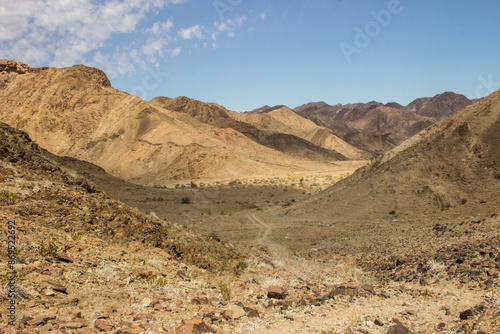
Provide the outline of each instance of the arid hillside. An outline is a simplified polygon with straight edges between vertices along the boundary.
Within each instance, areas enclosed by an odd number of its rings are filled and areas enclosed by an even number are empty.
[[[500,206],[500,119],[500,90],[478,102],[465,108],[419,133],[342,181],[316,196],[306,203],[299,204],[288,213],[293,216],[299,214],[326,216],[345,221],[354,220],[370,221],[381,218],[414,219],[419,216],[429,218],[434,216],[459,217],[466,216],[483,217],[495,214]]]
[[[327,128],[320,126],[309,120],[299,115],[287,107],[283,106],[278,108],[273,108],[264,112],[256,113],[232,113],[230,116],[238,120],[249,123],[262,130],[280,133],[284,133],[298,137],[308,141],[320,147],[330,150],[334,150],[346,157],[350,159],[361,159],[371,156],[365,152],[358,149],[347,143],[334,134]]]
[[[132,182],[144,184],[174,184],[181,180],[201,179],[207,182],[253,177],[268,177],[298,173],[314,173],[328,169],[331,163],[344,158],[336,152],[323,149],[298,138],[289,142],[282,136],[272,145],[264,146],[229,126],[210,124],[212,118],[220,119],[226,117],[209,113],[202,117],[203,108],[192,117],[189,113],[168,110],[112,88],[106,75],[100,70],[79,65],[64,69],[50,68],[33,68],[10,61],[2,61],[0,97],[0,116],[3,121],[14,127],[27,132],[39,145],[55,154],[70,156],[96,164],[111,174]],[[297,146],[297,154],[287,154]],[[277,151],[272,146],[288,147]],[[218,113],[221,108],[210,108]]]
[[[168,110],[187,114],[206,124],[224,129],[229,128],[239,132],[246,136],[250,139],[262,145],[284,153],[290,156],[324,162],[328,161],[343,160],[349,159],[340,152],[345,152],[344,147],[350,145],[337,138],[337,142],[327,147],[320,145],[292,132],[282,131],[281,127],[273,129],[266,127],[262,128],[251,123],[244,118],[240,117],[238,113],[230,111],[221,106],[214,103],[205,103],[185,97],[170,98],[164,97],[157,97],[150,101],[153,105],[161,107]],[[311,122],[296,115],[295,116],[300,118],[298,122]]]
[[[378,102],[360,103],[343,105],[339,104],[331,106],[323,102],[305,104],[294,109],[297,113],[321,126],[326,127],[341,138],[357,148],[377,154],[384,153],[425,128],[467,106],[474,102],[462,95],[448,92],[429,98],[418,98],[405,107],[395,103],[382,104]]]

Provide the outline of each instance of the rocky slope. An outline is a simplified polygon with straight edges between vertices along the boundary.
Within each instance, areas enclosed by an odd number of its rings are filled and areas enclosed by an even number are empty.
[[[345,220],[354,219],[371,220],[375,217],[394,218],[400,219],[425,215],[427,218],[433,215],[452,217],[471,215],[482,217],[490,215],[496,211],[500,204],[500,150],[500,91],[499,91],[437,123],[414,136],[349,177],[319,195],[307,204],[307,211],[316,211]]]
[[[336,150],[342,150],[342,145],[348,145],[340,140],[338,145],[331,145],[327,148],[320,145],[318,146],[300,136],[295,136],[293,133],[283,132],[278,129],[262,129],[238,117],[238,114],[230,111],[221,106],[214,103],[205,103],[184,97],[179,97],[172,99],[165,97],[157,97],[150,101],[152,105],[155,105],[171,111],[185,113],[202,122],[220,128],[225,129],[229,128],[239,132],[256,142],[262,145],[284,153],[290,156],[309,159],[319,161],[328,161],[343,160],[348,159]]]
[[[287,107],[278,107],[276,108],[271,108],[259,113],[244,113],[240,114],[234,113],[230,115],[237,120],[249,123],[262,130],[289,134],[303,139],[323,148],[336,151],[349,159],[358,159],[370,157],[369,155],[347,143],[338,137],[325,127],[319,126],[313,122],[302,117]]]
[[[130,181],[143,184],[174,184],[181,180],[203,179],[208,181],[227,180],[249,177],[268,177],[300,171],[327,169],[331,162],[336,160],[336,152],[331,152],[297,139],[288,143],[283,136],[268,146],[277,147],[288,153],[297,147],[297,154],[292,156],[262,145],[235,129],[219,124],[221,127],[208,124],[211,117],[224,118],[221,114],[208,114],[203,122],[186,113],[168,110],[112,88],[108,79],[102,71],[80,65],[62,69],[50,68],[29,68],[25,65],[15,65],[26,70],[10,71],[13,67],[9,65],[0,74],[3,83],[0,89],[0,116],[4,122],[29,133],[41,146],[58,155],[66,155],[97,164],[111,174]],[[207,107],[210,111],[219,112],[220,108]],[[303,157],[318,159],[324,162],[312,161]]]
[[[363,150],[378,154],[384,153],[425,128],[467,106],[473,102],[462,95],[448,92],[429,98],[421,98],[414,101],[405,107],[395,103],[382,104],[377,102],[362,103],[343,105],[339,104],[331,106],[323,102],[305,104],[294,109],[300,115],[311,120],[317,124],[328,128],[347,142]]]
[[[232,250],[234,246],[208,239],[182,228],[143,214],[109,198],[93,185],[74,172],[45,157],[45,153],[22,132],[0,123],[1,236],[0,263],[1,282],[0,305],[5,310],[11,301],[8,296],[10,272],[7,267],[7,234],[9,221],[16,221],[16,326],[8,325],[6,314],[0,314],[0,333],[191,333],[210,332],[300,333],[309,332],[394,333],[480,330],[487,333],[496,333],[496,321],[500,315],[498,294],[468,280],[460,289],[452,285],[456,280],[454,274],[447,274],[434,268],[422,273],[431,282],[424,287],[410,282],[393,282],[390,269],[379,268],[380,273],[387,273],[388,282],[375,280],[350,264],[337,260],[328,263],[310,261],[295,257],[277,258],[273,256],[273,247],[264,236],[256,240],[256,248],[270,247],[271,253],[246,249],[246,262],[236,262],[240,257]],[[498,228],[498,219],[483,222],[479,229]],[[491,248],[485,255],[494,260],[499,251]],[[478,261],[464,256],[463,263]],[[450,280],[443,284],[434,281],[446,278]]]

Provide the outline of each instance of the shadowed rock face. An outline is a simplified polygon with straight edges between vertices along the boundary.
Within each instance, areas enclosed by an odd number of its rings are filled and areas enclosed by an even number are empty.
[[[28,72],[30,68],[27,64],[22,63],[13,61],[12,60],[0,59],[0,72],[12,73],[12,72],[20,74],[24,74]]]

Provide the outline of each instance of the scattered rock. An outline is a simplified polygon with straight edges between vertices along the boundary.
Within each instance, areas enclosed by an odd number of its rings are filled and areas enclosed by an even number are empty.
[[[113,325],[108,321],[100,319],[99,319],[94,322],[94,324],[95,328],[99,329],[101,331],[108,332],[112,330],[113,329]]]
[[[191,319],[186,321],[185,320],[183,325],[179,327],[175,330],[175,334],[188,334],[209,333],[216,333],[217,331],[213,328],[204,323],[203,321],[197,318],[193,318]]]
[[[460,312],[459,316],[461,320],[467,320],[472,318],[478,314],[476,310],[474,309],[470,309]]]
[[[270,286],[267,290],[267,294],[268,298],[275,299],[285,299],[286,295],[286,291],[281,287],[277,286]]]
[[[70,256],[63,252],[58,252],[54,257],[55,259],[60,261],[63,262],[70,263],[74,263],[74,261]]]
[[[140,301],[142,302],[140,302],[143,307],[151,307],[153,304],[153,300],[150,298],[145,298]]]
[[[227,309],[225,312],[225,316],[229,319],[234,320],[238,319],[246,315],[246,313],[243,308],[233,304],[231,304]]]
[[[403,325],[398,323],[398,324],[393,325],[388,328],[387,334],[411,334],[411,332],[407,327]]]

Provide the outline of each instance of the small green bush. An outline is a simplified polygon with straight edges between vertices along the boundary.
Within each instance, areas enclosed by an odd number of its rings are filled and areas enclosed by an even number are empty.
[[[183,197],[181,200],[181,204],[191,204],[192,202],[190,197]]]
[[[248,267],[248,263],[247,263],[244,261],[238,261],[235,266],[235,271],[237,275],[241,275]]]
[[[16,194],[8,192],[9,191],[4,191],[0,192],[0,198],[2,198],[8,201],[9,203],[14,204],[16,202],[17,198]]]
[[[220,282],[219,284],[220,292],[224,300],[228,301],[231,299],[232,293],[231,287],[229,283],[225,282]]]
[[[79,232],[72,232],[71,235],[72,239],[75,240],[80,239],[82,236],[82,232],[78,231]]]
[[[168,284],[168,282],[166,278],[162,277],[157,277],[159,278],[151,279],[148,283],[149,285],[158,287],[159,286],[164,286]]]
[[[52,255],[52,256],[56,255],[58,248],[58,246],[54,244],[56,243],[51,242],[47,245],[46,246],[42,240],[39,247],[38,245],[38,250],[39,254],[43,256]]]

